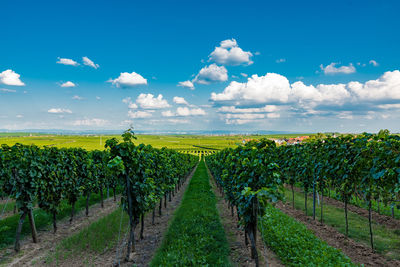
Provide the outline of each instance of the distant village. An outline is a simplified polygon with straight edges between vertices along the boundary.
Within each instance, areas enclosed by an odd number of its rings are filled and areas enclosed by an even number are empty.
[[[310,136],[300,136],[298,137],[290,138],[272,139],[274,141],[278,144],[280,145],[283,144],[297,144],[301,143],[305,140],[310,138]]]
[[[317,138],[324,138],[327,136],[324,134],[316,134],[318,135],[305,136],[301,136],[289,138],[284,137],[280,138],[270,138],[270,140],[272,140],[276,143],[280,145],[285,144],[292,145],[299,144],[303,142],[308,139]],[[244,144],[255,139],[243,139],[242,143]],[[330,136],[334,137],[337,137],[337,134],[334,133]]]

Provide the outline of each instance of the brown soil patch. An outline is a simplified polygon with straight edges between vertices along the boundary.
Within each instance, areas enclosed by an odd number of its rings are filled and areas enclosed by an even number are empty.
[[[110,213],[116,208],[119,202],[118,201],[114,202],[112,197],[104,201],[104,208],[101,208],[100,202],[89,207],[89,215],[87,218],[84,210],[79,211],[75,216],[71,225],[69,222],[69,216],[63,219],[57,223],[58,229],[56,234],[53,235],[52,226],[45,230],[38,231],[38,236],[39,242],[35,244],[32,241],[30,236],[26,236],[21,242],[21,251],[16,254],[11,246],[1,252],[2,257],[6,255],[11,258],[7,266],[31,266],[35,264],[41,265],[45,264],[40,260],[46,256],[48,252],[55,248],[60,241],[66,237],[78,232],[89,224]]]
[[[233,266],[256,266],[255,261],[251,259],[251,246],[245,244],[245,236],[244,231],[238,228],[238,223],[236,209],[233,212],[233,217],[227,202],[217,188],[215,181],[211,173],[207,168],[210,179],[210,182],[217,197],[217,206],[222,223],[226,233],[230,248],[230,258]],[[260,266],[279,267],[284,266],[276,255],[263,243],[260,232],[257,230],[257,244]]]
[[[173,218],[174,212],[179,206],[185,191],[197,167],[190,173],[190,174],[183,185],[177,193],[176,193],[171,202],[167,201],[167,208],[164,208],[164,202],[163,200],[162,216],[158,216],[158,207],[157,205],[155,220],[155,224],[152,226],[152,212],[146,213],[144,220],[144,239],[140,241],[140,223],[135,230],[135,243],[136,251],[130,254],[130,262],[123,261],[126,254],[126,239],[121,242],[125,245],[120,246],[119,258],[120,266],[135,266],[140,267],[149,265],[154,255],[159,247],[168,228],[170,220]],[[114,249],[106,251],[103,254],[85,253],[81,255],[77,255],[62,262],[57,266],[114,266],[116,262],[116,246]]]
[[[372,215],[373,221],[379,224],[386,226],[387,228],[397,230],[395,229],[400,229],[400,220],[391,217],[386,215],[380,214],[374,211],[372,211]],[[363,217],[368,218],[368,210],[364,208],[360,207],[350,204],[348,204],[348,210],[359,215]],[[328,196],[324,196],[323,198],[324,204],[326,204],[339,208],[344,209],[344,203],[333,198],[329,198]],[[304,193],[301,188],[294,188],[295,191]]]
[[[285,213],[301,222],[319,238],[327,242],[331,246],[341,250],[346,255],[355,263],[363,264],[366,266],[394,266],[400,266],[400,261],[394,260],[390,261],[380,254],[374,252],[369,248],[345,236],[332,227],[322,224],[318,220],[313,221],[311,217],[307,216],[301,211],[292,208],[290,204],[286,205],[282,203],[278,203],[276,207]]]

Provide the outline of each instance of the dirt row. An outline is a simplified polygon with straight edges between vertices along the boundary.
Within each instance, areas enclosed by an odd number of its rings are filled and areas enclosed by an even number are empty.
[[[232,211],[227,202],[217,188],[215,181],[212,177],[212,175],[207,168],[212,187],[217,199],[217,207],[228,241],[230,249],[230,259],[233,266],[256,266],[255,261],[251,259],[251,246],[245,244],[245,236],[244,231],[239,229],[238,224],[236,209],[233,210],[233,217],[232,215]],[[261,234],[257,230],[257,245],[260,262],[260,266],[279,267],[284,266],[276,255],[266,246],[262,240]]]
[[[304,224],[319,238],[327,242],[331,246],[341,250],[346,255],[355,263],[363,264],[366,266],[387,266],[391,267],[400,266],[400,261],[395,260],[389,261],[384,256],[372,251],[372,249],[351,239],[340,233],[332,227],[322,224],[317,220],[314,221],[311,217],[305,215],[303,211],[297,210],[292,208],[291,204],[278,203],[277,206],[280,210]]]
[[[44,265],[42,259],[47,256],[48,253],[53,250],[59,242],[65,238],[78,232],[85,227],[93,222],[115,210],[119,202],[119,201],[114,202],[112,197],[104,201],[104,208],[101,208],[101,204],[99,203],[90,206],[89,212],[89,216],[87,217],[84,210],[79,211],[74,218],[74,220],[70,225],[68,216],[57,223],[58,229],[56,234],[52,233],[52,228],[44,229],[38,231],[38,235],[39,243],[33,243],[29,234],[21,242],[21,250],[19,253],[15,253],[12,247],[10,247],[1,251],[2,257],[9,257],[10,259],[6,266],[31,266],[35,264]]]
[[[400,229],[400,220],[392,218],[392,217],[386,215],[380,214],[374,211],[372,211],[372,215],[373,221],[379,224],[386,226],[387,228],[397,230],[395,229]],[[348,210],[359,215],[368,219],[368,210],[364,208],[360,207],[350,204],[348,204]],[[326,204],[339,208],[344,209],[344,203],[335,199],[324,196],[323,199],[324,204]],[[294,191],[304,193],[301,188],[296,188],[295,186]],[[287,201],[292,201],[291,199]],[[292,189],[287,188],[290,190]]]
[[[126,263],[123,259],[126,254],[126,246],[123,246],[119,251],[119,258],[116,257],[117,248],[116,247],[101,254],[100,255],[87,253],[70,258],[56,266],[82,266],[84,262],[89,262],[89,266],[113,266],[118,263],[122,266],[131,266],[133,265],[139,267],[148,266],[161,243],[170,223],[175,211],[179,206],[185,191],[195,171],[196,167],[188,177],[183,185],[173,198],[171,202],[167,202],[167,208],[164,208],[164,204],[163,202],[162,216],[158,216],[158,207],[157,209],[154,226],[152,223],[152,212],[145,215],[144,222],[145,227],[144,230],[144,237],[141,241],[139,237],[140,230],[140,226],[137,227],[135,231],[135,244],[136,248],[135,252],[130,254],[130,261]],[[125,242],[120,242],[126,244],[126,239]]]

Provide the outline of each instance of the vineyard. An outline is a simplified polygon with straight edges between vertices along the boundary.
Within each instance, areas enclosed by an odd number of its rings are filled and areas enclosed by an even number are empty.
[[[313,138],[299,144],[278,146],[274,141],[262,138],[250,141],[243,145],[228,147],[192,144],[193,150],[159,148],[137,143],[132,130],[127,130],[120,141],[116,136],[104,141],[104,150],[14,144],[0,146],[0,184],[1,192],[0,245],[4,258],[0,264],[20,266],[16,260],[23,255],[28,234],[32,236],[32,242],[40,245],[42,231],[54,235],[83,217],[100,216],[83,228],[69,234],[58,241],[55,251],[42,255],[39,262],[29,261],[28,265],[43,264],[67,266],[77,264],[84,259],[98,265],[177,266],[274,266],[400,266],[400,137],[381,130],[379,134],[344,135],[336,137]],[[64,260],[76,253],[74,262]],[[86,258],[80,254],[87,254],[94,258]]]

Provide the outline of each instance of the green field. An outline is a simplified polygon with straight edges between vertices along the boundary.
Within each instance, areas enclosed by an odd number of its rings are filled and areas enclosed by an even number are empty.
[[[137,139],[134,143],[141,144],[139,143],[149,144],[156,148],[160,148],[165,147],[178,150],[182,152],[199,153],[198,151],[215,151],[229,147],[235,147],[243,142],[243,140],[267,138],[277,138],[302,136],[300,134],[287,134],[283,135],[224,135],[218,136],[196,135],[137,135]],[[13,133],[4,133],[0,135],[0,144],[12,145],[16,143],[27,144],[34,144],[40,146],[73,147],[78,147],[88,149],[86,150],[104,149],[105,140],[115,137],[120,139],[120,135],[43,135],[45,134],[29,136],[29,134],[24,134],[18,133],[14,135]]]

